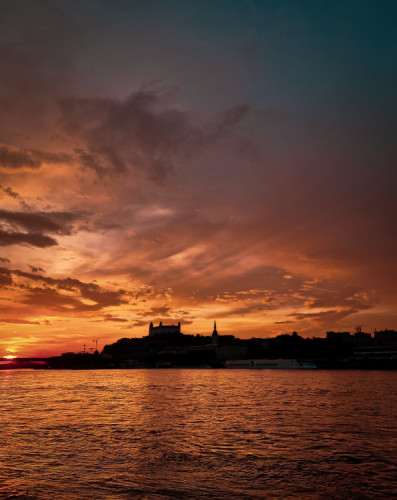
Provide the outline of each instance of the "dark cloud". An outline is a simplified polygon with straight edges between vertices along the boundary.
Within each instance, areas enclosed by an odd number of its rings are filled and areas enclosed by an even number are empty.
[[[222,312],[222,317],[231,317],[235,316],[242,317],[249,315],[253,313],[259,313],[266,314],[265,311],[274,310],[278,307],[262,303],[247,303],[245,306],[232,308],[223,313]]]
[[[16,319],[0,318],[0,323],[16,324],[25,325],[40,325],[40,322],[36,321],[31,321],[20,319]]]
[[[143,89],[134,93],[124,100],[105,98],[83,98],[71,97],[62,101],[61,105],[63,129],[78,141],[84,141],[84,148],[75,149],[83,166],[92,169],[102,176],[105,168],[116,173],[124,173],[130,170],[141,171],[157,184],[163,184],[167,178],[183,160],[187,160],[195,154],[202,153],[205,148],[214,144],[231,131],[237,124],[243,120],[249,109],[245,106],[237,106],[225,112],[210,122],[199,125],[189,113],[171,105],[170,95],[174,92],[167,89]]]
[[[40,248],[45,248],[58,245],[56,240],[48,236],[40,234],[28,233],[12,232],[0,231],[0,246],[7,246],[15,244],[24,244]]]
[[[70,222],[71,223],[78,217],[74,214],[66,212],[13,212],[5,210],[0,210],[0,219],[14,225],[22,227],[30,231],[37,232],[46,232],[58,234],[70,234],[71,230]]]
[[[151,286],[145,285],[141,285],[138,291],[136,292],[131,292],[129,293],[134,299],[139,300],[145,300],[150,296],[154,294],[154,288]]]
[[[97,155],[91,154],[84,150],[79,148],[75,148],[74,151],[77,156],[77,160],[85,168],[93,170],[98,176],[98,177],[102,177],[107,171],[106,167],[101,161]]]
[[[42,287],[27,287],[27,296],[24,301],[25,304],[40,304],[44,306],[53,308],[59,307],[60,310],[67,311],[96,311],[106,307],[122,305],[127,303],[125,290],[113,291],[107,290],[94,283],[85,283],[73,278],[56,279],[36,274],[28,273],[18,270],[13,270],[12,273],[16,276],[27,279],[34,282],[39,282],[46,286]],[[75,292],[73,296],[63,294],[62,291]],[[92,301],[93,303],[87,304],[84,300]]]
[[[1,267],[0,268],[0,286],[7,286],[12,285],[13,281],[12,278],[11,271],[5,268]],[[0,259],[0,261],[8,261],[8,259]]]
[[[158,316],[163,317],[170,317],[169,311],[170,313],[171,309],[171,308],[167,306],[161,306],[159,307],[153,307],[149,310],[141,314],[144,317],[151,317],[153,318]]]
[[[132,324],[133,326],[140,327],[144,326],[148,328],[149,327],[148,322],[148,320],[134,320]]]
[[[88,299],[96,303],[98,308],[102,308],[112,306],[117,306],[122,304],[126,304],[127,302],[124,298],[125,294],[125,290],[112,291],[108,291],[103,289],[97,285],[93,284],[81,284],[80,291],[83,298]]]
[[[304,283],[298,291],[304,299],[306,307],[310,309],[317,309],[334,307],[348,309],[365,310],[375,306],[377,301],[373,292],[366,292],[363,286],[348,284],[331,279],[325,280],[317,280],[312,283]]]
[[[0,167],[10,168],[14,169],[26,167],[33,168],[39,168],[41,164],[40,160],[36,159],[29,153],[19,148],[16,148],[2,144],[0,147]]]
[[[332,309],[334,310],[322,311],[315,313],[295,313],[288,315],[294,317],[297,321],[307,320],[312,321],[317,324],[322,325],[329,323],[333,323],[339,320],[357,312],[357,310],[353,309],[346,309],[340,310]]]
[[[30,268],[32,272],[38,273],[39,272],[45,272],[44,269],[40,267],[36,267],[29,265]]]
[[[79,217],[75,214],[64,212],[15,212],[4,210],[0,210],[0,228],[0,246],[6,246],[16,244],[24,244],[36,247],[43,248],[55,246],[59,243],[52,237],[45,233],[51,233],[59,235],[70,235],[73,228],[73,222]],[[19,231],[20,228],[28,230],[28,233]]]
[[[342,292],[339,297],[337,296],[330,296],[312,301],[312,302],[306,305],[311,308],[334,307],[332,306],[347,307],[357,310],[364,310],[369,309],[374,306],[376,302],[366,297],[349,297],[343,296]]]
[[[0,144],[0,168],[11,169],[17,169],[24,168],[37,169],[46,163],[71,163],[72,159],[70,155],[63,153],[53,153],[41,151],[33,149],[24,149],[4,144]]]
[[[21,198],[20,197],[20,195],[14,191],[13,191],[11,187],[6,187],[0,186],[1,189],[9,196],[15,199]]]
[[[33,288],[29,288],[25,296],[21,301],[23,304],[35,307],[42,310],[50,310],[68,315],[72,315],[76,313],[83,313],[99,311],[104,307],[111,305],[119,305],[124,302],[121,300],[116,300],[110,301],[105,299],[104,303],[100,302],[89,304],[80,299],[85,298],[78,294],[75,296],[69,296],[62,293],[58,290],[53,288],[45,288],[35,287]]]
[[[110,314],[107,314],[103,316],[103,321],[118,322],[123,322],[121,323],[128,322],[128,320],[124,318],[117,317]]]
[[[69,278],[60,279],[56,279],[36,274],[28,273],[23,271],[17,270],[13,270],[12,273],[17,276],[29,279],[30,280],[43,283],[50,286],[55,286],[62,290],[70,291],[74,289],[78,289],[86,284],[77,279]],[[93,286],[98,287],[94,283]]]
[[[0,185],[0,187],[6,195],[18,201],[23,208],[27,210],[31,209],[30,208],[25,201],[21,195],[13,190],[11,187],[5,187]]]
[[[21,302],[26,305],[33,306],[39,310],[41,309],[72,314],[78,312],[92,311],[98,309],[94,307],[83,303],[77,298],[60,294],[57,290],[50,288],[44,288],[36,287],[34,288],[30,288],[28,292]]]

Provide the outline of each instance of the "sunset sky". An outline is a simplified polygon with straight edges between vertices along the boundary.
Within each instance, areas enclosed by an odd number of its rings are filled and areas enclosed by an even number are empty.
[[[92,348],[97,338],[99,348],[120,338],[147,336],[149,322],[181,323],[184,334],[211,334],[215,318],[219,333],[246,338],[297,332],[303,336],[324,336],[327,330],[353,330],[361,324],[363,331],[397,327],[397,162],[397,46],[395,1],[187,0],[2,0],[0,27],[0,284],[0,355],[47,355]]]

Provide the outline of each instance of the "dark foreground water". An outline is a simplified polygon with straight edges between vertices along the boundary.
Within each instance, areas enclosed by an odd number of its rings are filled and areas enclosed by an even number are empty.
[[[397,490],[397,406],[396,402],[397,372],[266,370],[262,371],[224,370],[0,371],[1,404],[0,499],[150,499],[249,498],[356,499],[395,498]]]

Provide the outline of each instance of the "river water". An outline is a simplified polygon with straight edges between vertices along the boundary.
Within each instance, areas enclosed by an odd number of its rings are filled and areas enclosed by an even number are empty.
[[[50,499],[198,499],[202,498],[253,499],[257,498],[348,499],[396,498],[397,488],[397,405],[396,400],[397,372],[366,371],[284,370],[141,370],[46,371],[15,370],[0,372],[1,415],[0,472],[0,498],[17,500]]]

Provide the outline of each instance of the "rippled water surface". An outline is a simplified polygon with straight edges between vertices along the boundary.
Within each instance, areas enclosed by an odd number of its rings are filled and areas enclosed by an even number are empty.
[[[393,498],[397,491],[397,407],[396,400],[397,372],[360,371],[234,370],[153,370],[44,371],[0,371],[1,414],[0,499],[73,499],[188,498],[302,498],[306,499]]]

